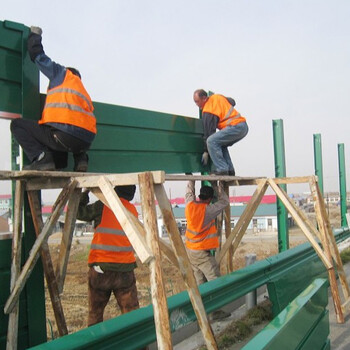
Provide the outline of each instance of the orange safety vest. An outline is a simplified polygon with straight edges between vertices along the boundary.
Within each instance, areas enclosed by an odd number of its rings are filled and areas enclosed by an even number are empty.
[[[100,224],[96,227],[91,246],[88,259],[88,264],[99,263],[121,263],[128,264],[136,261],[132,246],[121,226],[111,209],[104,205]],[[136,218],[138,215],[136,207],[123,198],[120,198],[125,208],[128,209]]]
[[[215,220],[213,220],[205,227],[203,227],[203,223],[205,215],[205,211],[208,204],[199,202],[191,201],[193,202],[188,203],[185,209],[185,214],[187,221],[187,227],[185,235],[185,244],[188,249],[197,250],[206,250],[215,249],[219,247],[219,242],[216,228],[215,224]]]
[[[47,91],[47,95],[42,117],[39,121],[39,124],[52,123],[59,123],[70,124],[87,130],[95,134],[96,134],[96,119],[93,113],[94,108],[90,97],[83,85],[79,77],[75,75],[67,68],[65,78],[62,84]]]
[[[223,95],[215,94],[210,96],[206,102],[202,110],[202,113],[209,113],[215,115],[219,118],[218,129],[222,129],[229,125],[236,125],[247,120],[242,116],[240,114],[230,103]]]

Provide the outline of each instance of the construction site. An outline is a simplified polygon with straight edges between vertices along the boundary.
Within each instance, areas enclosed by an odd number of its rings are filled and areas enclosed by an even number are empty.
[[[272,120],[274,143],[275,177],[245,177],[225,175],[210,175],[209,168],[201,164],[203,128],[199,119],[103,103],[94,101],[98,133],[89,151],[89,172],[73,172],[73,159],[69,158],[68,171],[44,171],[22,170],[23,156],[16,141],[12,138],[12,170],[0,170],[0,180],[13,182],[13,232],[0,238],[0,275],[2,279],[0,297],[0,349],[124,349],[174,349],[179,334],[196,322],[206,349],[220,349],[208,315],[261,288],[265,288],[272,308],[272,320],[241,349],[331,349],[328,294],[332,299],[337,324],[349,324],[350,302],[349,282],[337,246],[350,237],[350,231],[347,219],[347,201],[344,144],[338,144],[340,195],[340,226],[335,228],[331,225],[323,195],[322,147],[320,134],[313,135],[315,172],[299,177],[286,176],[283,119]],[[125,232],[141,265],[149,271],[149,305],[74,332],[69,331],[66,320],[71,311],[63,308],[62,302],[80,196],[83,189],[89,189],[92,194],[110,208]],[[218,181],[228,195],[232,187],[247,186],[253,188],[253,194],[235,225],[231,228],[230,207],[226,208],[216,222],[222,243],[215,256],[222,273],[221,277],[198,286],[164,185],[169,182],[185,182],[189,180],[203,182]],[[30,30],[26,25],[4,20],[0,25],[0,58],[4,63],[0,69],[0,118],[11,119],[20,118],[36,120],[43,107],[45,96],[39,92],[39,71],[30,61],[25,44]],[[235,269],[233,264],[235,256],[254,214],[268,189],[277,196],[278,231],[276,235],[277,252],[248,266]],[[135,184],[139,192],[142,210],[142,221],[134,217],[123,205],[113,187]],[[288,195],[287,187],[292,184],[306,184],[311,194],[315,220],[311,221]],[[163,259],[178,271],[185,290],[167,297]],[[65,205],[68,208],[54,263],[48,241]],[[42,216],[42,192],[57,189],[58,195],[51,214],[45,222]],[[52,340],[48,331],[45,300],[45,285],[49,295],[49,303],[55,317],[56,339]],[[291,248],[288,223],[288,215],[298,226],[305,242]],[[160,237],[155,206],[159,207],[168,238]]]

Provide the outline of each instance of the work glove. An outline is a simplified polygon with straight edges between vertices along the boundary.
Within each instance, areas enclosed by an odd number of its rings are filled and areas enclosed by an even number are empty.
[[[202,157],[201,161],[202,165],[207,165],[209,160],[209,156],[208,152],[204,152],[202,155]]]
[[[89,202],[89,192],[91,192],[87,189],[86,189],[81,193],[79,205],[82,206],[86,206]]]
[[[44,53],[42,42],[42,31],[40,27],[35,27],[31,26],[31,31],[28,37],[27,47],[30,58],[34,63],[35,59],[39,54]]]

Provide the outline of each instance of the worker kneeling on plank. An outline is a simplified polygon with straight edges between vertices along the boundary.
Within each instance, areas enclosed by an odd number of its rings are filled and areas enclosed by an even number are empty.
[[[193,269],[197,284],[201,284],[215,279],[220,276],[220,269],[213,253],[219,246],[219,241],[215,221],[216,217],[229,205],[229,199],[222,187],[219,192],[215,182],[212,183],[213,187],[207,186],[202,186],[200,190],[199,201],[196,201],[195,190],[195,181],[189,181],[187,185],[185,200],[186,201],[185,214],[187,222],[187,227],[185,235],[185,244],[189,259]],[[223,310],[217,310],[210,315],[212,320],[224,318],[231,315]],[[214,191],[213,186],[219,194],[218,199],[215,203],[211,203],[214,197]]]
[[[28,39],[28,52],[31,59],[42,73],[49,79],[49,83],[46,100],[41,119],[37,122],[33,120],[21,119],[14,119],[11,123],[11,131],[31,163],[23,168],[23,170],[36,170],[45,171],[61,169],[67,167],[68,152],[73,153],[74,161],[74,171],[81,172],[86,172],[88,167],[88,157],[87,152],[96,134],[96,119],[93,113],[94,108],[90,97],[82,83],[80,74],[77,69],[63,66],[54,62],[45,54],[42,44],[42,30],[38,27],[32,27]]]
[[[215,169],[213,173],[217,175],[226,175],[235,176],[235,170],[229,153],[228,148],[242,139],[248,134],[248,127],[245,118],[234,108],[236,103],[233,99],[219,94],[215,94],[208,96],[207,92],[202,89],[198,89],[194,93],[193,97],[195,104],[199,107],[202,112],[202,116],[204,139],[204,151],[202,157],[202,164],[207,166],[210,157],[214,165]]]
[[[137,293],[136,282],[134,270],[137,267],[134,252],[129,240],[111,209],[106,206],[100,201],[88,205],[89,201],[88,191],[84,191],[80,200],[77,217],[79,220],[90,221],[94,221],[95,230],[88,258],[89,271],[88,276],[88,295],[89,303],[88,326],[90,326],[103,321],[103,313],[112,292],[115,296],[118,304],[123,314],[139,308],[139,303]],[[134,198],[136,187],[135,185],[130,185],[126,186],[116,186],[115,190],[125,208],[129,210],[135,217],[139,216],[135,207],[130,201]]]

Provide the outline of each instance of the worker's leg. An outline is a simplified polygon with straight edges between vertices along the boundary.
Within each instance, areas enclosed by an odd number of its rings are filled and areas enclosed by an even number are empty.
[[[119,306],[123,314],[139,308],[139,303],[137,293],[136,283],[136,279],[133,270],[128,272],[113,272],[114,275],[113,292],[117,300]]]
[[[223,129],[208,137],[207,142],[208,151],[216,169],[216,172],[229,172],[230,168],[230,164],[228,164],[224,157],[223,151],[223,147],[227,147],[232,145],[240,140],[245,137],[248,132],[248,125],[244,122],[233,126],[229,126]],[[229,156],[228,151],[224,156]]]
[[[52,136],[51,127],[43,125],[39,125],[36,121],[23,119],[13,119],[10,126],[13,135],[20,145],[30,161],[32,162],[43,152],[48,152],[49,150],[55,142]]]
[[[89,304],[88,319],[88,326],[90,326],[103,321],[103,316],[104,310],[108,302],[110,297],[111,291],[110,285],[112,281],[110,280],[109,276],[104,273],[99,273],[94,270],[91,266],[88,273],[88,300]]]
[[[205,271],[207,269],[206,265],[208,264],[208,255],[207,251],[199,250],[195,250],[187,249],[188,256],[198,285],[202,284],[208,281],[204,272],[203,267]]]

